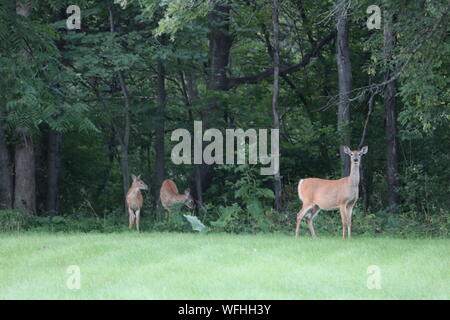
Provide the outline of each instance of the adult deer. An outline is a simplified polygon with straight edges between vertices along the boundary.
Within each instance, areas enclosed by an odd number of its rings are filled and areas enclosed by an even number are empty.
[[[129,219],[129,229],[132,230],[133,225],[136,220],[136,228],[139,233],[139,228],[140,212],[143,205],[143,197],[140,190],[148,190],[148,187],[141,178],[141,175],[136,176],[132,175],[133,182],[130,188],[127,193],[126,197],[126,201],[128,209]]]
[[[166,219],[170,219],[170,207],[175,204],[180,203],[185,205],[192,210],[194,207],[194,200],[190,194],[190,190],[189,188],[184,191],[184,194],[179,194],[176,184],[171,179],[167,179],[162,182],[160,193],[160,198],[162,206],[166,209]]]
[[[299,227],[302,219],[305,215],[308,221],[308,227],[312,237],[317,238],[313,226],[313,220],[320,210],[332,210],[339,209],[342,223],[342,235],[344,240],[347,226],[347,230],[348,238],[351,238],[352,210],[358,198],[358,190],[360,178],[359,169],[362,155],[366,154],[368,150],[367,146],[355,151],[350,150],[346,145],[343,151],[351,157],[351,168],[349,176],[336,180],[329,180],[314,178],[303,179],[299,181],[298,188],[299,199],[303,202],[302,209],[297,213],[296,236],[298,238],[300,231]]]

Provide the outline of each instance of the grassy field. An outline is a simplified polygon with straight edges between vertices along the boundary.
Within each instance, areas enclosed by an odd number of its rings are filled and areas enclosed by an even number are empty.
[[[320,238],[315,241],[306,236],[296,239],[292,236],[271,234],[249,235],[159,233],[68,234],[19,233],[0,235],[0,299],[450,299],[450,241],[446,239],[425,239],[355,238],[350,241],[344,241],[339,238]],[[77,265],[80,269],[81,289],[68,289],[67,280],[72,275],[66,272],[69,265]],[[366,271],[371,264],[379,267],[381,289],[368,289],[367,280],[372,274]]]

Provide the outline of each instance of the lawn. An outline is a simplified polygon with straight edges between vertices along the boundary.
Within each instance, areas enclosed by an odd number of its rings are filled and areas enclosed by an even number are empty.
[[[450,299],[450,243],[448,239],[416,239],[370,238],[356,237],[350,241],[344,241],[339,238],[322,237],[315,241],[306,236],[296,239],[292,236],[277,234],[242,235],[220,234],[158,233],[123,233],[109,234],[56,234],[34,233],[0,234],[0,299]],[[69,289],[66,282],[74,275],[67,272],[70,265],[79,266],[81,288]],[[368,267],[375,265],[378,269],[381,289],[368,289],[368,276],[373,280],[377,275]]]

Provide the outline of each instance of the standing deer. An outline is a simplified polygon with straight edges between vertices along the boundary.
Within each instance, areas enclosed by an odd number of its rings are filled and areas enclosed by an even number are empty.
[[[367,153],[369,147],[365,146],[359,150],[351,151],[346,145],[343,151],[351,157],[351,168],[349,176],[336,180],[329,180],[314,178],[303,179],[299,181],[298,188],[299,199],[303,202],[302,209],[297,213],[296,236],[298,238],[300,231],[300,223],[305,214],[308,221],[308,227],[312,237],[317,238],[313,227],[313,220],[320,210],[334,210],[339,209],[342,223],[342,236],[345,240],[345,227],[347,227],[348,238],[351,238],[352,210],[358,198],[358,190],[360,178],[359,169],[361,160],[361,156]]]
[[[131,231],[135,220],[136,220],[136,228],[139,233],[139,228],[140,212],[143,205],[143,198],[140,190],[148,190],[148,186],[141,180],[141,175],[136,176],[132,175],[133,182],[130,188],[127,193],[126,198],[126,202],[128,207],[129,221],[129,228]]]
[[[166,209],[166,219],[170,219],[170,207],[175,204],[181,203],[187,206],[188,208],[193,209],[194,207],[194,200],[190,194],[190,190],[189,188],[184,191],[184,194],[179,194],[176,184],[171,179],[167,179],[162,182],[160,193],[160,198],[162,206]]]

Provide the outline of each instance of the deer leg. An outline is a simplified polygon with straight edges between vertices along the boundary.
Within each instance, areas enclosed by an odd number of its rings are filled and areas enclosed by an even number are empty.
[[[140,209],[136,210],[136,227],[138,232],[140,231],[139,229],[140,213]]]
[[[131,232],[134,222],[134,214],[132,209],[130,208],[128,208],[129,218],[129,229]]]
[[[311,235],[313,239],[317,238],[316,234],[314,230],[313,224],[313,220],[317,214],[320,210],[318,206],[314,206],[311,210],[310,214],[307,215],[308,225],[309,230]]]
[[[300,234],[300,225],[301,221],[306,213],[315,205],[307,204],[308,205],[303,204],[302,209],[298,212],[297,217],[296,232],[296,236],[297,238]]]
[[[347,212],[347,236],[350,240],[351,236],[352,218],[353,205],[351,205],[346,208]]]
[[[342,236],[344,240],[345,238],[346,227],[347,221],[346,207],[345,205],[341,205],[340,207],[340,211],[342,223]]]

